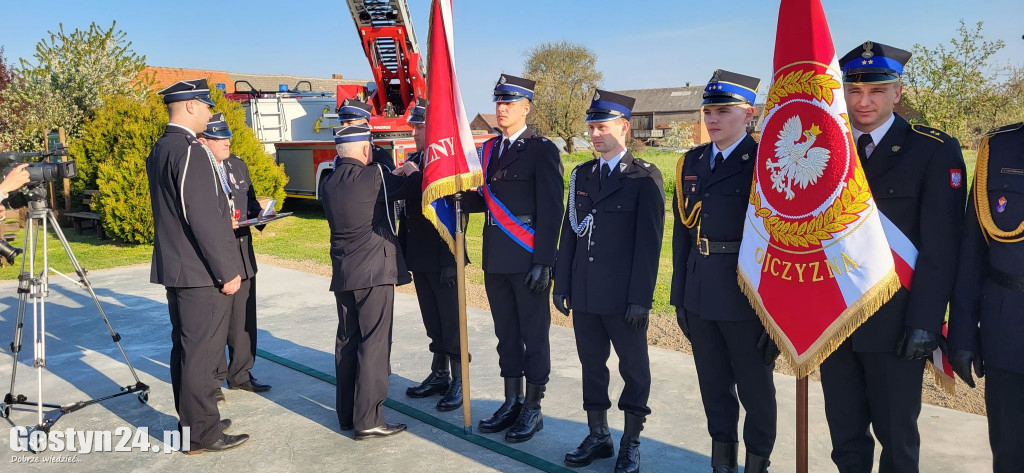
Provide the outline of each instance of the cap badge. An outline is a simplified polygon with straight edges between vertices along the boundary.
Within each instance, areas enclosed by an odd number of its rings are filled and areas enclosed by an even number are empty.
[[[862,57],[866,59],[871,59],[874,55],[873,51],[872,53],[873,43],[870,41],[866,41],[863,45],[864,52],[862,53]]]

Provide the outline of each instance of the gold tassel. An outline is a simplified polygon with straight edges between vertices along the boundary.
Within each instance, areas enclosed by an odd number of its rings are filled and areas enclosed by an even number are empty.
[[[930,369],[933,375],[934,383],[945,391],[948,395],[952,396],[955,395],[955,379],[948,376],[939,368],[933,363],[931,359],[926,359],[926,369]]]
[[[823,339],[818,339],[807,353],[798,357],[793,353],[791,345],[765,309],[757,291],[743,273],[738,271],[738,282],[741,290],[747,297],[766,330],[793,367],[797,377],[806,377],[826,359],[863,323],[902,288],[894,267],[889,272],[874,286],[864,293],[855,303],[844,310],[837,320],[843,320],[841,325],[822,335]],[[814,345],[820,345],[816,349]]]
[[[423,191],[422,204],[422,212],[425,218],[432,223],[453,254],[455,254],[455,248],[454,235],[450,234],[446,226],[441,223],[431,203],[438,199],[471,189],[483,185],[483,170],[477,170],[470,173],[450,176],[434,181]]]
[[[987,188],[989,145],[989,138],[987,135],[982,141],[978,151],[975,176],[975,182],[973,188],[975,207],[982,233],[993,240],[1004,243],[1015,243],[1024,241],[1024,221],[1013,231],[1003,231],[993,222]]]

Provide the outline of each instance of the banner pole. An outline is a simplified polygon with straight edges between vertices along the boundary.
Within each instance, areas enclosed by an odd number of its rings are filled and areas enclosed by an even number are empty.
[[[808,473],[808,377],[801,377],[797,379],[796,408],[797,457],[796,468],[797,473]]]
[[[465,261],[465,237],[462,219],[461,201],[462,193],[457,193],[453,196],[455,204],[455,227],[456,273],[458,296],[461,364],[464,426],[464,431],[467,435],[472,432],[471,402],[470,391],[469,360],[467,319],[466,308]]]

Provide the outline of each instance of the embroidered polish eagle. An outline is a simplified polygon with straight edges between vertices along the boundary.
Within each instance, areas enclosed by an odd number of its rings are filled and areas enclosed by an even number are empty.
[[[804,131],[799,115],[794,115],[786,121],[779,133],[775,149],[776,161],[766,160],[766,167],[770,174],[773,189],[785,193],[786,200],[791,200],[795,197],[794,186],[804,189],[813,184],[822,176],[830,155],[829,149],[819,147],[812,147],[821,130],[813,122],[809,129]]]

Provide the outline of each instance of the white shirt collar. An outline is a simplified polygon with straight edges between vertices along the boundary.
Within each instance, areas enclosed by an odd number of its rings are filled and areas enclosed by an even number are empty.
[[[895,114],[891,114],[888,120],[870,132],[872,138],[873,144],[877,146],[879,144],[893,124],[895,120]],[[865,133],[854,127],[853,126],[852,131],[855,143],[859,140],[860,136]]]
[[[620,153],[615,156],[611,158],[606,160],[603,156],[600,159],[601,163],[607,163],[610,170],[614,170],[614,169],[618,164],[624,156],[627,151],[628,150],[624,148]]]
[[[173,126],[181,129],[186,131],[188,133],[193,137],[195,138],[196,137],[196,133],[192,130],[184,126],[178,124],[172,123],[168,123],[168,126]]]
[[[520,130],[510,136],[504,137],[504,135],[503,134],[503,139],[507,139],[510,143],[510,145],[516,141],[525,131],[527,128],[526,124]]]
[[[712,142],[712,155],[712,160],[718,152],[721,152],[723,156],[723,161],[729,157],[730,155],[746,137],[748,135],[744,134],[741,138],[724,150],[720,150],[716,144]]]

